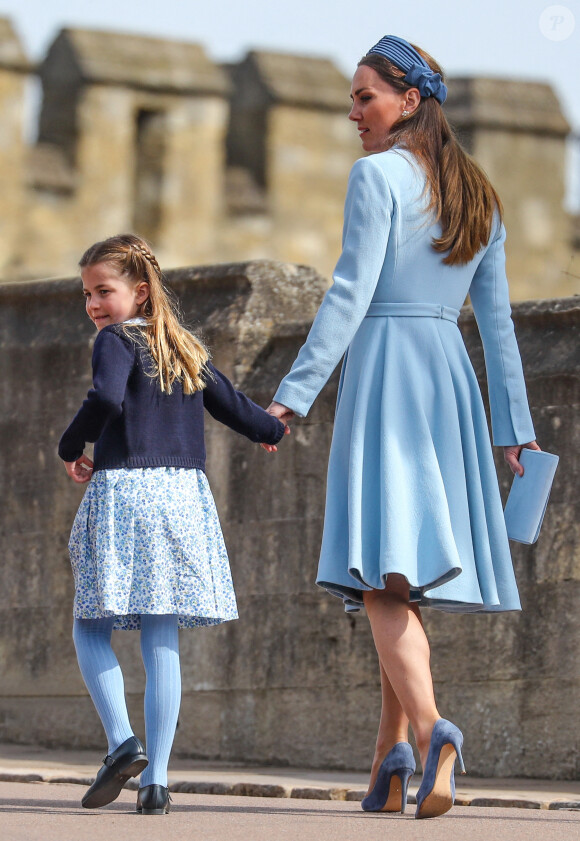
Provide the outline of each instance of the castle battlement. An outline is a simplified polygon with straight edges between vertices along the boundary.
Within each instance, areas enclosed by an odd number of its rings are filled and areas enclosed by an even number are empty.
[[[201,45],[119,33],[66,28],[58,34],[38,68],[32,67],[8,19],[0,19],[0,90],[2,159],[0,165],[0,280],[62,275],[74,272],[79,255],[91,242],[122,231],[136,231],[151,241],[164,267],[265,258],[310,264],[328,278],[339,253],[346,182],[351,165],[361,154],[360,141],[348,118],[350,82],[328,58],[252,50],[239,64],[216,64]],[[509,266],[514,298],[547,297],[575,292],[569,269],[573,251],[571,222],[563,208],[565,185],[565,141],[569,128],[553,90],[546,84],[501,79],[451,78],[446,109],[463,142],[490,175],[504,202],[509,239]],[[25,85],[34,74],[41,80],[43,93],[35,145],[24,142]]]

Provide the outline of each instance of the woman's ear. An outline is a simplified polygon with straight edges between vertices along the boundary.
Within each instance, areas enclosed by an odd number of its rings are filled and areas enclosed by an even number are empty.
[[[419,105],[421,100],[421,96],[417,88],[410,88],[406,93],[405,103],[404,107],[407,112],[411,114],[416,110]]]

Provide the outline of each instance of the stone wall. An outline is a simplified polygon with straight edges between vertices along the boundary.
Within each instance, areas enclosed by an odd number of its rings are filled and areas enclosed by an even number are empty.
[[[486,78],[458,78],[453,81],[446,107],[448,117],[471,153],[488,175],[498,191],[503,204],[508,237],[507,256],[508,275],[516,281],[517,290],[514,297],[518,299],[547,298],[572,294],[580,289],[578,278],[572,267],[571,221],[564,208],[560,184],[565,183],[566,157],[562,153],[562,139],[569,129],[554,92],[548,84],[529,82],[522,86],[521,82]]]
[[[162,265],[175,266],[265,258],[309,264],[329,278],[340,251],[343,204],[348,174],[353,162],[363,154],[355,126],[348,120],[350,80],[327,58],[251,50],[241,62],[226,66],[216,64],[200,45],[120,33],[64,28],[55,38],[37,72],[44,89],[36,144],[23,141],[24,89],[34,73],[8,20],[0,18],[0,102],[2,106],[0,185],[0,282],[74,273],[79,254],[94,241],[128,230],[149,238]],[[566,296],[579,291],[577,269],[578,243],[564,208],[567,123],[553,90],[546,84],[501,79],[451,78],[445,111],[466,145],[490,175],[503,200],[509,239],[508,265],[513,299]]]
[[[307,419],[297,422],[274,456],[207,418],[208,471],[228,545],[240,611],[241,621],[181,634],[184,696],[175,749],[182,756],[316,767],[367,769],[372,754],[380,704],[377,664],[365,613],[345,616],[340,603],[313,585],[322,525],[326,465],[338,377],[335,372]],[[442,713],[457,721],[466,733],[465,757],[472,775],[579,778],[578,703],[580,688],[580,559],[578,555],[578,428],[573,419],[579,403],[579,302],[571,299],[517,304],[515,317],[539,442],[562,458],[541,538],[534,547],[514,546],[513,554],[525,611],[501,616],[453,616],[423,611],[432,644],[436,692]],[[65,546],[82,490],[68,479],[56,454],[57,441],[90,385],[90,346],[94,331],[84,313],[78,280],[5,284],[0,289],[0,559],[0,740],[103,749],[102,732],[78,671],[71,639],[72,580]],[[181,270],[170,275],[190,322],[201,325],[219,366],[258,402],[266,405],[304,338],[323,293],[326,281],[307,267],[264,262]],[[136,633],[118,633],[114,642],[125,669],[128,698],[137,733],[142,734],[143,675]],[[480,378],[484,374],[474,318],[466,310],[460,324]],[[507,492],[510,473],[498,462],[502,491]]]

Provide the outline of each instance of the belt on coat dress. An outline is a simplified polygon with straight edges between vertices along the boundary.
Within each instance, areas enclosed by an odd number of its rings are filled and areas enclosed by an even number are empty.
[[[395,303],[372,302],[369,307],[365,317],[385,317],[389,316],[410,317],[430,317],[439,318],[456,323],[461,312],[454,308],[432,303],[403,303],[399,302]]]

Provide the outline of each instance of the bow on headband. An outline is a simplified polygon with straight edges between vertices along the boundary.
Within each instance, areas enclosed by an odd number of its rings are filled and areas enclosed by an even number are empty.
[[[366,55],[375,54],[382,55],[406,73],[404,81],[419,89],[421,97],[433,96],[441,105],[447,97],[447,87],[443,82],[440,74],[433,71],[419,53],[414,49],[410,43],[396,36],[384,36]]]

